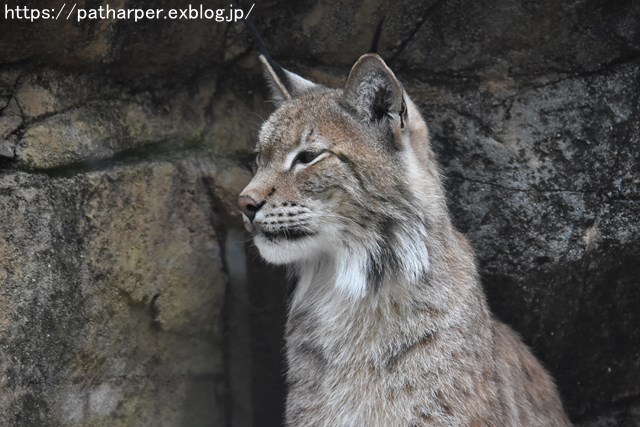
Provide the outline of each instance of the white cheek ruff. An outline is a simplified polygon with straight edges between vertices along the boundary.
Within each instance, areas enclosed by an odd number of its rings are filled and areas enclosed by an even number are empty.
[[[379,278],[383,280],[392,277],[409,284],[417,284],[429,270],[429,256],[426,244],[426,230],[423,224],[415,224],[415,230],[407,230],[402,227],[398,230],[392,241],[382,241],[382,245],[392,245],[389,249],[393,254],[396,261],[394,270],[391,265],[390,260],[383,258],[378,261],[384,263],[385,277]],[[372,261],[381,250],[379,246],[366,247],[352,244],[335,253],[335,272],[334,281],[337,289],[344,292],[348,297],[356,299],[364,297],[368,290],[378,285],[370,273],[373,268]]]
[[[335,271],[335,285],[337,289],[345,293],[350,297],[356,299],[363,297],[367,291],[369,264],[369,258],[366,250],[359,248],[344,248],[336,254]]]
[[[381,235],[375,227],[371,229],[359,229],[356,234],[346,237],[343,227],[331,221],[321,221],[319,225],[322,233],[290,240],[284,239],[274,240],[261,233],[255,235],[254,242],[264,260],[275,265],[292,265],[297,273],[299,284],[297,293],[300,298],[309,289],[330,286],[347,299],[360,299],[370,291],[384,285],[386,280],[399,280],[408,284],[417,284],[429,270],[429,255],[427,246],[428,232],[426,225],[415,215],[412,220],[403,222],[396,219],[388,235]]]

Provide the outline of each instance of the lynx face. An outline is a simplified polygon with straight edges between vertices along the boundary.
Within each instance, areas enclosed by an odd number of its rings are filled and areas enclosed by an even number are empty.
[[[424,241],[427,230],[423,209],[428,203],[429,180],[420,163],[428,160],[428,147],[413,147],[411,141],[417,132],[424,140],[426,129],[416,110],[389,69],[376,55],[365,55],[354,67],[344,90],[326,89],[285,71],[288,82],[283,83],[266,63],[267,70],[281,97],[281,105],[262,127],[257,148],[256,175],[238,198],[246,228],[253,234],[255,243],[264,259],[274,264],[294,264],[300,276],[316,274],[322,268],[334,271],[330,280],[353,295],[360,295],[370,286],[376,286],[386,278],[401,274],[413,282],[428,270],[428,256]]]

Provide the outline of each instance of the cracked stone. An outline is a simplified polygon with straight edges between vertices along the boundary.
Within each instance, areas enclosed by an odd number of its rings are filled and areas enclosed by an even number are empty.
[[[89,99],[85,90],[59,92],[54,98],[51,92],[28,85],[19,93],[24,103],[25,112],[31,119],[26,122],[16,154],[19,164],[32,169],[50,169],[83,162],[90,163],[110,157],[122,151],[166,141],[176,141],[176,146],[193,144],[200,139],[205,126],[204,107],[208,102],[212,92],[209,81],[205,78],[198,89],[202,92],[188,94],[184,92],[175,92],[163,107],[159,108],[148,95],[127,96],[123,94],[119,99],[111,99],[108,94],[114,89],[108,86],[100,93],[93,93]],[[66,83],[52,83],[52,86],[64,86],[70,82],[68,78]],[[58,95],[72,98],[57,98]],[[38,104],[38,100],[43,100],[43,105]]]
[[[51,91],[38,84],[23,81],[23,82],[15,93],[15,98],[20,107],[22,112],[27,119],[37,117],[43,115],[52,113],[59,109],[58,101]]]
[[[42,173],[5,172],[0,175],[0,301],[0,333],[1,337],[0,382],[13,390],[0,401],[0,424],[5,425],[66,425],[73,423],[104,425],[181,425],[184,408],[199,407],[189,425],[223,425],[223,405],[217,401],[216,390],[222,386],[222,308],[226,285],[217,237],[212,225],[215,217],[202,181],[217,170],[211,159],[195,153],[192,157],[169,161],[157,160],[53,179]],[[151,304],[155,295],[160,295],[154,309]]]

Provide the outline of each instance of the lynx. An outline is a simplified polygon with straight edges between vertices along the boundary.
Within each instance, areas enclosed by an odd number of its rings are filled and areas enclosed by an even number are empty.
[[[353,65],[344,89],[330,89],[277,66],[270,58],[260,56],[278,108],[260,128],[255,176],[237,199],[245,222],[263,259],[273,264],[287,264],[297,283],[290,300],[286,331],[287,381],[286,424],[290,426],[383,426],[568,426],[569,422],[552,379],[514,332],[490,314],[479,279],[471,246],[453,226],[446,205],[440,172],[430,145],[428,129],[418,110],[385,62],[375,54],[365,54]]]

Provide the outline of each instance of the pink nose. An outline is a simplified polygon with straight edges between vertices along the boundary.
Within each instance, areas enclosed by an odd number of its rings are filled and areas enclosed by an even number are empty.
[[[257,210],[258,212],[259,207],[256,201],[252,197],[248,196],[240,196],[238,199],[238,205],[240,209],[247,217],[252,222],[255,217]]]

